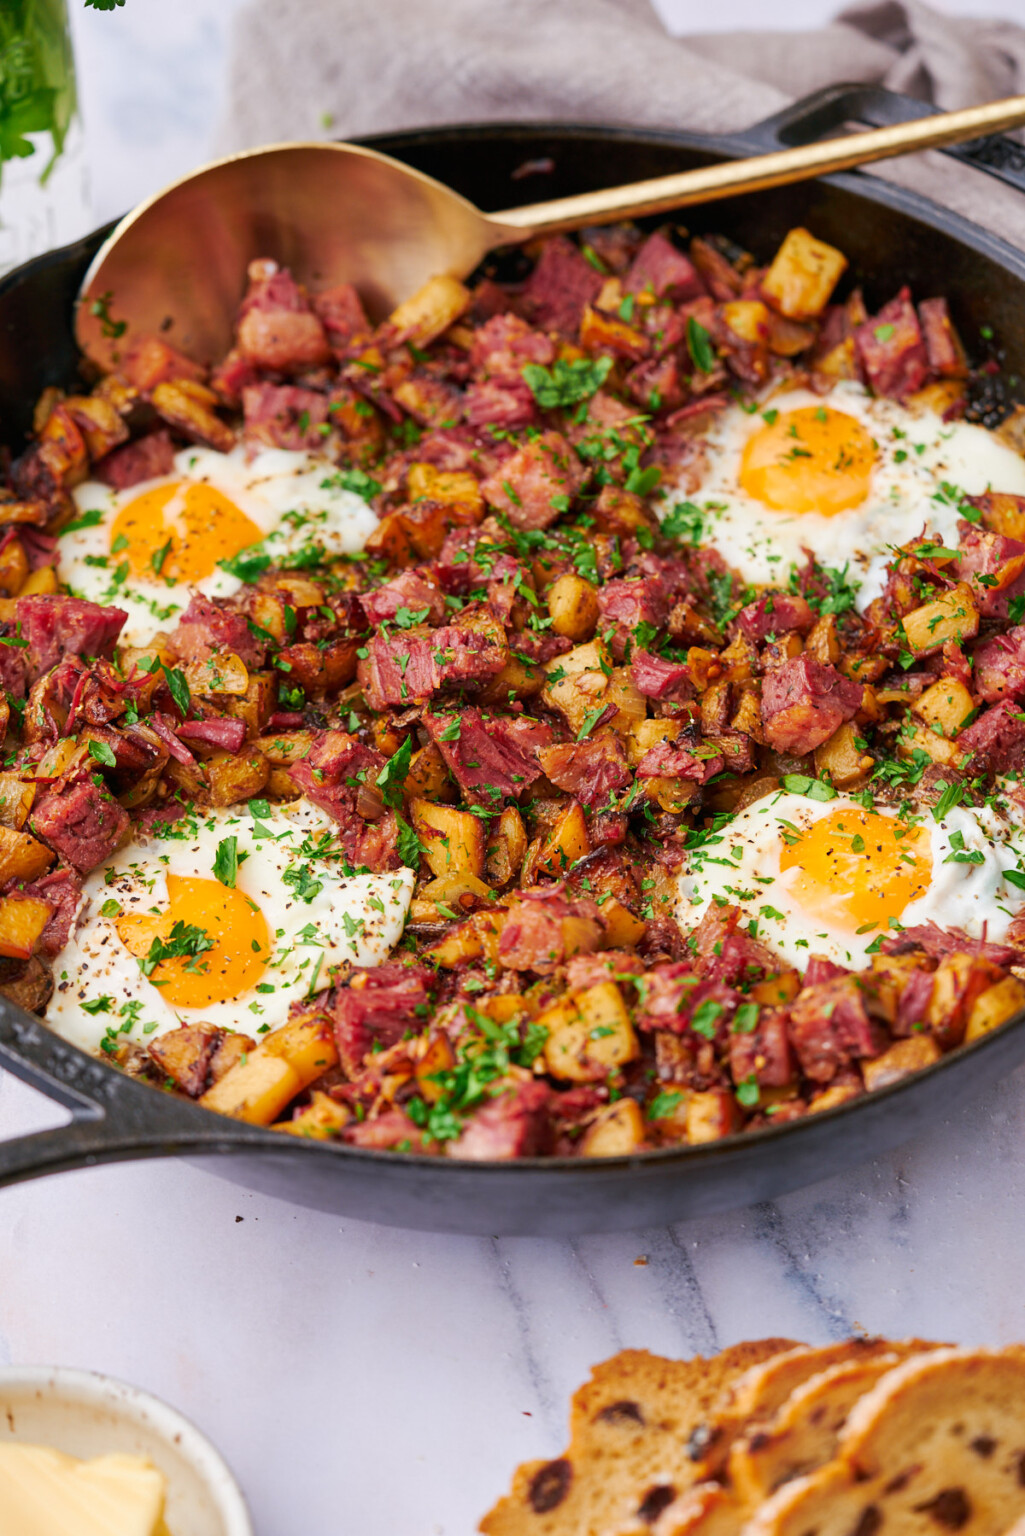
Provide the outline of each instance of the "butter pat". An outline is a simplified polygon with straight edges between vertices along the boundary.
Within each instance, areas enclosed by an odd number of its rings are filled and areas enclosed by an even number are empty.
[[[163,1520],[166,1486],[165,1477],[147,1458],[123,1453],[108,1454],[85,1462],[47,1447],[8,1442],[0,1444],[0,1536],[170,1536]]]

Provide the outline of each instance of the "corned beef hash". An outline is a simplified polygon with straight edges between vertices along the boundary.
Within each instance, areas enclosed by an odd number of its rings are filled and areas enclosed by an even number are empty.
[[[121,361],[86,394],[45,391],[31,442],[0,488],[0,648],[6,752],[0,786],[0,986],[60,1034],[165,1091],[294,1135],[461,1158],[621,1154],[704,1141],[813,1114],[894,1082],[1006,1022],[1025,1002],[1025,410],[1008,404],[993,336],[958,338],[943,298],[901,292],[871,316],[858,289],[834,298],[846,258],[802,228],[791,231],[766,268],[727,241],[623,226],[554,239],[494,263],[468,285],[439,276],[375,327],[349,285],[309,295],[271,261],[253,263],[231,353],[209,372],[157,337],[124,335],[114,294],[96,305]]]

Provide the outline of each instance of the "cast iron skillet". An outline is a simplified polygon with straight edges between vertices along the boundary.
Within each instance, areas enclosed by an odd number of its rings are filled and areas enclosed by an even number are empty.
[[[63,1041],[35,1019],[0,998],[0,1064],[71,1111],[68,1125],[0,1144],[0,1184],[100,1162],[186,1154],[234,1181],[313,1207],[386,1224],[431,1230],[492,1234],[564,1234],[652,1225],[772,1198],[891,1148],[925,1128],[974,1091],[995,1082],[1025,1058],[1025,1015],[916,1076],[830,1112],[710,1144],[605,1160],[531,1159],[510,1163],[469,1163],[306,1142],[220,1117],[129,1079]],[[1008,372],[1025,378],[1025,256],[954,214],[910,192],[858,173],[844,175],[687,211],[690,229],[721,231],[765,259],[794,224],[804,224],[850,257],[850,281],[863,284],[871,311],[906,281],[918,296],[948,295],[956,324],[967,339],[989,324],[1006,350]],[[924,104],[874,89],[835,86],[736,137],[572,126],[468,126],[398,134],[366,141],[442,180],[487,209],[578,192],[809,140],[852,120],[880,125],[930,111]],[[0,283],[0,426],[8,444],[17,449],[30,425],[32,403],[46,384],[70,382],[76,362],[70,324],[72,298],[106,230],[29,263]],[[953,155],[1025,190],[1025,150],[1004,138],[955,149]]]

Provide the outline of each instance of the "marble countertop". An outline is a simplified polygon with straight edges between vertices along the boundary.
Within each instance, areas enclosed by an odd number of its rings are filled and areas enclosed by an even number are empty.
[[[775,1203],[667,1229],[567,1241],[438,1237],[346,1222],[248,1192],[191,1164],[173,1161],[99,1168],[0,1192],[0,1363],[55,1362],[107,1371],[155,1392],[194,1418],[225,1452],[250,1499],[259,1536],[468,1536],[522,1458],[557,1454],[564,1442],[568,1397],[594,1363],[624,1345],[674,1354],[710,1351],[741,1338],[776,1332],[819,1343],[856,1329],[988,1343],[1025,1337],[1025,1073],[1024,1068],[899,1153]],[[241,0],[133,0],[116,14],[75,11],[96,219],[107,218],[206,155],[221,101],[229,24]],[[61,1114],[9,1076],[0,1079],[0,1136],[56,1124]],[[664,14],[686,25],[683,0],[663,0]]]

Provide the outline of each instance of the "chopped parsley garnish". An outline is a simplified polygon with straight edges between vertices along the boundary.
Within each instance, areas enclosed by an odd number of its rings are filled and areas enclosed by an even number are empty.
[[[555,359],[550,370],[538,364],[525,364],[522,369],[522,375],[540,407],[545,410],[565,409],[591,397],[601,387],[612,368],[612,360],[609,356],[596,359],[583,358],[571,360]]]

